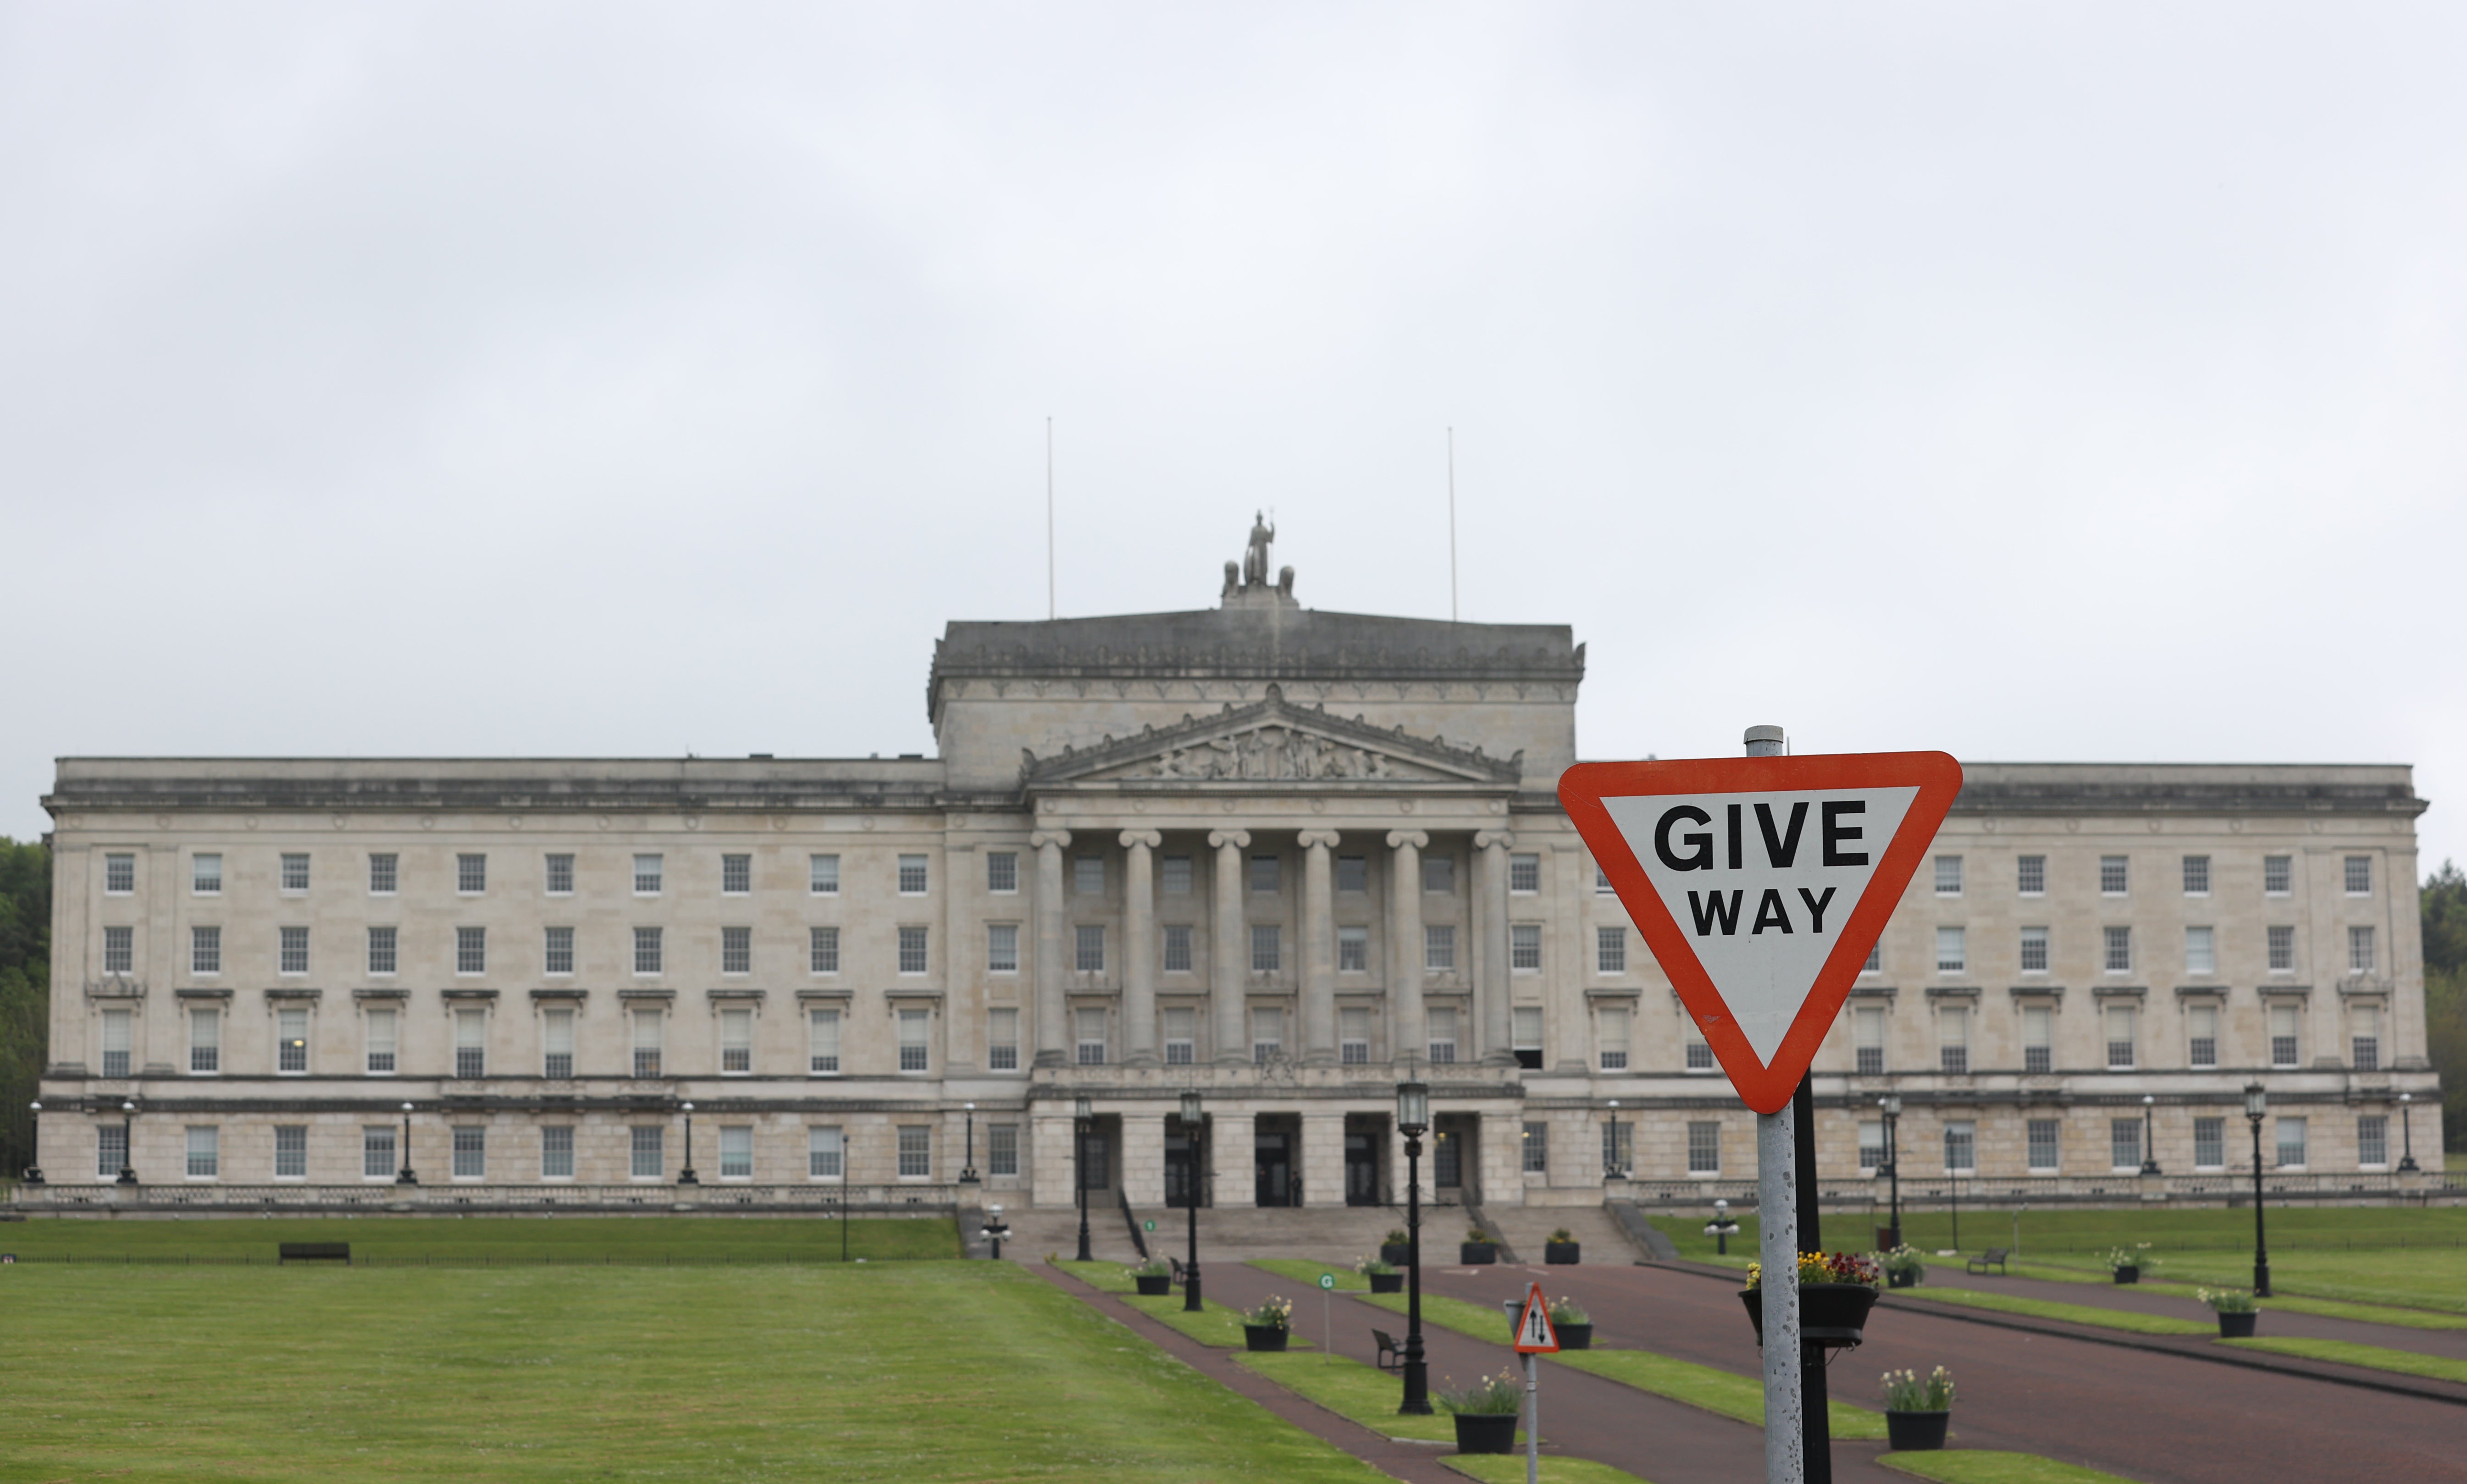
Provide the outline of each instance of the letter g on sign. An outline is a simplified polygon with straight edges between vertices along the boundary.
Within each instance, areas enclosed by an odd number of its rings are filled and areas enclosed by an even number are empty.
[[[1700,826],[1710,826],[1710,818],[1706,812],[1691,805],[1682,804],[1667,810],[1657,822],[1653,837],[1656,853],[1664,866],[1673,871],[1714,869],[1714,848],[1710,832],[1692,832],[1681,836],[1682,843],[1692,847],[1689,854],[1683,856],[1673,852],[1670,836],[1675,823],[1684,820]]]

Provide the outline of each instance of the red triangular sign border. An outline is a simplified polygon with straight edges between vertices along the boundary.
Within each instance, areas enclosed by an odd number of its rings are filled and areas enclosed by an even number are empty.
[[[1556,1353],[1561,1349],[1540,1284],[1532,1282],[1525,1306],[1520,1313],[1517,1324],[1514,1349],[1520,1354],[1544,1354]],[[1525,1338],[1538,1309],[1545,1339],[1543,1343],[1528,1343]]]
[[[1557,790],[1564,807],[1747,1107],[1760,1113],[1777,1113],[1789,1104],[1869,953],[1925,855],[1962,785],[1958,761],[1940,751],[1575,764],[1563,773]],[[1770,1065],[1758,1058],[1602,800],[1654,795],[1804,791],[1913,787],[1918,791]]]

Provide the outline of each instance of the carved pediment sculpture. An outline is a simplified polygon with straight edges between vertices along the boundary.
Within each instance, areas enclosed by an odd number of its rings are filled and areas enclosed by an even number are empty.
[[[1392,781],[1441,783],[1513,784],[1522,775],[1522,753],[1501,760],[1480,750],[1452,748],[1441,738],[1427,738],[1287,703],[1279,687],[1271,686],[1267,700],[1237,709],[1229,705],[1219,713],[1121,738],[1107,736],[1093,748],[1067,747],[1056,755],[1023,751],[1024,782]]]

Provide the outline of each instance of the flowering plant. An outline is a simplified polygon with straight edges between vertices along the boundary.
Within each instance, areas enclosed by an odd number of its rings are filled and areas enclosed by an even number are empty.
[[[2111,1249],[2105,1260],[2112,1270],[2156,1266],[2156,1260],[2146,1255],[2151,1244],[2144,1242],[2129,1247],[2118,1247]]]
[[[1243,1313],[1243,1322],[1247,1325],[1283,1330],[1288,1328],[1293,1305],[1291,1300],[1272,1295],[1261,1304]]]
[[[1442,1386],[1437,1393],[1438,1402],[1448,1412],[1474,1415],[1516,1415],[1522,1411],[1523,1388],[1513,1373],[1504,1370],[1497,1375],[1483,1378],[1463,1388]]]
[[[1890,1273],[1899,1274],[1923,1275],[1925,1268],[1925,1253],[1905,1244],[1877,1254],[1881,1267]]]
[[[1469,1226],[1463,1241],[1468,1244],[1490,1244],[1493,1239],[1481,1226]]]
[[[1383,1240],[1385,1245],[1395,1246],[1404,1246],[1409,1244],[1409,1236],[1406,1230],[1402,1228],[1396,1228],[1389,1231]]]
[[[1127,1270],[1130,1275],[1136,1277],[1170,1277],[1172,1270],[1169,1261],[1164,1258],[1152,1258]]]
[[[1562,1226],[1552,1231],[1548,1239],[1550,1244],[1569,1244],[1575,1241],[1570,1228]]]
[[[1589,1325],[1592,1321],[1589,1312],[1572,1298],[1564,1296],[1548,1301],[1549,1315],[1553,1326],[1568,1325]]]
[[[2226,1314],[2258,1313],[2257,1297],[2252,1293],[2232,1290],[2211,1290],[2205,1288],[2197,1291],[2198,1297],[2217,1313]]]
[[[1912,1412],[1935,1412],[1948,1410],[1956,1395],[1953,1380],[1947,1368],[1938,1365],[1924,1380],[1910,1370],[1884,1372],[1883,1379],[1887,1408],[1891,1411]]]
[[[1355,1272],[1366,1275],[1380,1275],[1395,1273],[1397,1270],[1394,1265],[1376,1257],[1358,1258],[1353,1266]]]
[[[1875,1287],[1881,1283],[1881,1269],[1875,1260],[1861,1254],[1843,1252],[1830,1253],[1801,1252],[1798,1254],[1798,1280],[1800,1285],[1826,1283],[1853,1283]],[[1761,1262],[1754,1262],[1749,1266],[1747,1286],[1751,1291],[1761,1287]]]

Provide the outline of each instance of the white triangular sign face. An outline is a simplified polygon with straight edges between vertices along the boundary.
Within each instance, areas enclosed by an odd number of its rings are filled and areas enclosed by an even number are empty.
[[[1514,1347],[1518,1353],[1556,1353],[1560,1348],[1549,1314],[1548,1304],[1537,1282],[1531,1288],[1520,1316]]]

